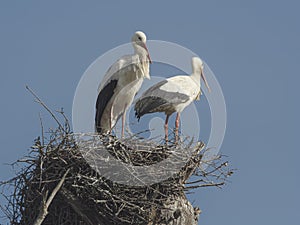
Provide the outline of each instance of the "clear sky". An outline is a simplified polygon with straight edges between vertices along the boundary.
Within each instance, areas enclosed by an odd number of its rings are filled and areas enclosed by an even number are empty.
[[[234,167],[238,169],[228,185],[222,189],[207,188],[198,190],[188,197],[199,205],[203,212],[200,217],[201,225],[221,224],[234,225],[270,224],[274,225],[291,224],[298,224],[300,220],[300,195],[298,190],[300,185],[299,166],[300,154],[298,141],[299,137],[299,117],[300,113],[298,87],[300,82],[299,73],[300,45],[300,26],[299,1],[256,0],[248,1],[183,1],[179,3],[172,1],[27,1],[0,1],[0,96],[1,100],[0,171],[0,180],[9,179],[13,174],[11,168],[4,164],[12,162],[26,154],[34,138],[40,134],[39,112],[47,125],[55,128],[55,124],[33,99],[25,89],[26,83],[37,92],[51,108],[58,109],[64,107],[66,114],[71,118],[73,96],[78,82],[87,67],[99,56],[114,47],[128,42],[133,32],[137,30],[144,30],[150,39],[170,41],[185,46],[201,56],[214,72],[222,87],[226,100],[228,117],[226,134],[221,151],[227,156]]]

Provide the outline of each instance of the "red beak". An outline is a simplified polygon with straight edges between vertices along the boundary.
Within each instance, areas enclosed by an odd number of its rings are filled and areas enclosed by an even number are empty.
[[[143,46],[147,52],[147,57],[149,61],[150,65],[152,63],[148,49],[145,43],[144,46]]]
[[[207,88],[210,93],[211,91],[211,90],[209,86],[203,71],[201,68],[201,76],[204,81]]]

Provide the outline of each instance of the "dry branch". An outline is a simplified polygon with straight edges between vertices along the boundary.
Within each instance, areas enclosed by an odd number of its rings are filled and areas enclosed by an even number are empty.
[[[39,214],[35,222],[34,221],[34,225],[41,225],[45,218],[48,213],[48,209],[50,205],[57,193],[59,191],[63,184],[67,175],[70,170],[71,169],[68,169],[63,176],[59,182],[50,195],[48,199],[47,200],[48,191],[44,193],[42,203],[41,209]]]

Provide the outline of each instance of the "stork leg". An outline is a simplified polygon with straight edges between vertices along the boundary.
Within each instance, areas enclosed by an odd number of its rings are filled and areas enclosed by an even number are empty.
[[[166,118],[164,126],[165,132],[165,141],[168,142],[168,125],[169,115],[167,115]]]
[[[177,143],[179,138],[179,133],[178,135],[179,127],[180,117],[180,113],[178,112],[176,117],[175,124],[175,143]]]
[[[126,114],[126,110],[125,110],[122,116],[122,124],[121,137],[124,138],[124,134],[125,124]]]

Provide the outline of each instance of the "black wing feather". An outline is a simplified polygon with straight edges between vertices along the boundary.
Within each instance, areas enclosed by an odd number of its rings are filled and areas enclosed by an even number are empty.
[[[189,100],[189,96],[186,95],[182,93],[176,92],[168,92],[164,90],[160,89],[160,88],[169,81],[165,80],[164,80],[151,87],[143,93],[142,97],[137,101],[134,108],[135,110],[135,115],[138,119],[139,120],[144,114],[156,112],[163,112],[163,110],[167,108],[171,108],[176,105],[182,103],[183,103]]]
[[[166,100],[159,97],[152,96],[148,96],[148,97],[143,98],[138,101],[137,102],[135,105],[135,115],[138,119],[139,122],[140,118],[141,117],[145,114],[153,112],[156,112],[156,108],[165,104],[168,103]]]
[[[104,111],[108,103],[112,97],[114,93],[114,91],[117,85],[118,80],[112,80],[99,92],[96,103],[96,108],[95,123],[96,131],[100,133],[102,132],[101,125],[101,119]]]

